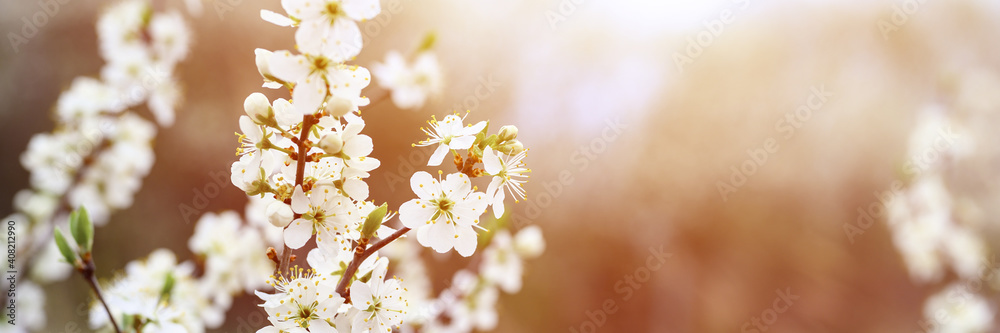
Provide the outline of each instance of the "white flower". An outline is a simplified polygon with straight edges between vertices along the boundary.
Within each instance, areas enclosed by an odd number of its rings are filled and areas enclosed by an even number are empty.
[[[487,249],[484,252],[484,259],[481,265],[481,273],[484,278],[498,285],[507,293],[516,293],[521,289],[523,269],[523,264],[521,258],[514,250],[510,234],[505,230],[501,230],[496,233]]]
[[[125,276],[111,285],[105,288],[105,299],[117,319],[125,315],[140,316],[143,320],[149,322],[150,330],[164,332],[182,330],[192,332],[202,332],[206,326],[212,328],[221,325],[224,318],[224,309],[213,306],[192,277],[193,267],[190,263],[178,264],[173,253],[164,249],[159,249],[150,254],[146,260],[130,262],[125,268]],[[99,303],[94,303],[90,310],[90,327],[95,329],[109,325],[108,315]],[[166,281],[173,281],[168,290]]]
[[[273,327],[265,327],[257,332],[338,332],[330,325],[344,301],[335,291],[335,286],[330,283],[332,281],[310,271],[306,272],[292,269],[292,274],[287,279],[283,276],[279,276],[276,280],[270,283],[276,290],[275,294],[255,293],[265,302],[260,306],[264,308]]]
[[[170,12],[166,13],[158,13],[153,16],[149,23],[149,32],[152,44],[152,48],[156,53],[160,62],[171,67],[178,62],[186,58],[190,41],[190,32],[181,14],[177,12]]]
[[[545,249],[545,241],[541,232],[541,228],[536,225],[532,225],[519,230],[514,239],[514,247],[519,255],[525,258],[535,258],[542,254]]]
[[[523,160],[526,155],[526,150],[522,151],[516,155],[505,160],[496,152],[490,147],[486,147],[483,152],[483,162],[486,173],[494,176],[486,191],[486,195],[490,199],[490,203],[493,208],[494,216],[499,219],[504,213],[504,209],[505,189],[511,193],[516,202],[525,199],[526,195],[522,185],[527,180],[521,179],[529,177],[524,174],[531,171],[524,167]]]
[[[325,238],[333,239],[336,234],[345,232],[353,227],[351,222],[356,222],[357,208],[348,198],[338,194],[336,188],[325,186],[313,188],[308,196],[303,191],[301,186],[297,186],[294,191],[291,205],[294,212],[303,216],[291,222],[285,230],[284,235],[285,244],[294,249],[300,248],[310,239],[313,234],[317,234],[317,242],[321,242]]]
[[[293,91],[293,104],[298,112],[302,115],[313,114],[321,108],[328,94],[352,102],[351,110],[356,110],[358,106],[368,105],[368,99],[360,96],[361,89],[366,88],[370,81],[370,74],[367,69],[357,66],[348,66],[337,62],[325,56],[309,54],[301,55],[294,55],[288,51],[275,51],[270,59],[269,66],[275,77],[284,81],[295,83],[295,87]]]
[[[418,197],[403,204],[400,208],[400,219],[405,226],[416,231],[418,241],[421,245],[432,248],[441,254],[453,248],[463,256],[469,257],[476,249],[478,237],[473,227],[478,227],[479,218],[484,212],[487,206],[487,200],[482,192],[474,192],[468,177],[461,173],[449,174],[443,182],[439,182],[426,172],[420,171],[411,176],[411,188]]]
[[[242,290],[252,290],[262,286],[274,265],[262,255],[246,255],[250,253],[263,253],[265,248],[260,235],[255,229],[241,226],[241,220],[236,212],[228,211],[219,214],[209,213],[202,216],[196,224],[195,232],[189,240],[188,245],[193,253],[203,256],[205,261],[205,271],[200,280],[206,293],[212,295],[217,303],[228,304],[232,295]]]
[[[303,53],[317,55],[326,55],[332,58],[337,62],[341,62],[352,59],[359,53],[362,46],[362,35],[356,22],[374,18],[380,11],[380,5],[378,0],[282,0],[282,6],[289,15],[294,19],[300,20],[299,27],[295,35],[296,42],[299,48]]]
[[[461,296],[460,300],[449,305],[446,310],[452,321],[449,326],[456,332],[470,332],[474,328],[480,331],[488,331],[494,329],[497,323],[496,303],[500,294],[495,287],[483,283],[476,275],[464,270],[461,270],[455,273],[452,282],[453,292]]]
[[[378,261],[369,281],[365,283],[357,282],[353,283],[350,289],[351,298],[354,308],[361,310],[354,318],[352,325],[352,332],[357,333],[366,332],[392,332],[392,327],[401,325],[407,302],[401,296],[403,289],[396,278],[385,280],[388,263],[388,259],[383,258]]]
[[[993,309],[988,302],[979,295],[970,293],[964,285],[958,284],[953,284],[929,298],[926,302],[924,308],[924,316],[938,329],[934,332],[946,333],[990,332],[993,325]]]
[[[435,55],[430,52],[422,52],[418,54],[412,68],[407,65],[406,61],[398,51],[391,51],[386,56],[385,62],[375,64],[372,69],[373,73],[379,81],[380,86],[392,92],[391,99],[396,106],[403,109],[419,108],[424,105],[429,96],[438,94],[442,90],[443,80],[443,75]]]
[[[469,149],[475,142],[475,137],[488,124],[484,121],[465,127],[463,125],[463,119],[457,115],[447,115],[443,120],[439,122],[432,116],[432,120],[428,122],[430,129],[420,128],[430,137],[414,145],[417,146],[427,146],[435,144],[439,144],[435,151],[429,159],[428,166],[439,166],[447,154],[452,149]]]

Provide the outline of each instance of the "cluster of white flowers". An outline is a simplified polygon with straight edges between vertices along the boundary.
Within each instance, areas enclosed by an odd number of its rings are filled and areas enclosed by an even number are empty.
[[[987,281],[982,281],[995,267],[983,267],[990,250],[974,224],[961,219],[954,197],[946,182],[949,169],[969,153],[971,145],[968,138],[940,107],[929,107],[919,115],[917,125],[910,139],[909,152],[911,159],[904,172],[912,177],[907,187],[895,195],[886,203],[889,223],[895,245],[899,250],[914,280],[923,283],[940,281],[949,269],[961,279],[981,288]],[[993,307],[978,290],[969,290],[968,284],[955,283],[928,299],[925,305],[925,320],[921,323],[925,330],[939,332],[987,332],[993,325]]]
[[[70,268],[58,261],[60,257],[51,236],[52,228],[59,221],[65,221],[71,207],[87,206],[94,224],[105,224],[113,211],[129,207],[154,161],[151,145],[157,130],[157,123],[161,126],[171,126],[179,99],[179,89],[173,75],[174,67],[187,56],[190,40],[190,32],[182,16],[175,12],[154,12],[150,2],[145,0],[122,0],[106,8],[96,23],[100,54],[105,61],[98,77],[77,77],[59,97],[54,106],[55,129],[51,132],[37,134],[30,139],[27,149],[20,157],[21,165],[29,171],[31,188],[19,191],[14,198],[15,213],[6,219],[18,222],[18,252],[25,255],[18,259],[33,261],[28,276],[41,284],[69,276]],[[19,282],[19,287],[29,291],[19,294],[19,301],[34,294],[34,300],[23,302],[42,308],[41,290],[26,280]],[[39,330],[44,323],[44,313],[40,318],[15,327],[3,325],[0,330]],[[142,117],[144,105],[156,123]]]
[[[147,0],[125,0],[109,7],[98,22],[101,54],[107,62],[100,79],[78,78],[56,104],[57,131],[34,137],[21,161],[32,173],[32,189],[16,195],[17,220],[65,221],[68,207],[86,207],[69,214],[73,245],[56,228],[54,244],[39,249],[38,260],[70,262],[62,267],[34,266],[45,276],[65,276],[72,266],[89,282],[98,299],[90,306],[90,328],[101,331],[146,332],[202,332],[222,325],[236,295],[255,291],[270,324],[258,332],[390,332],[394,330],[465,331],[495,327],[498,289],[511,293],[520,290],[524,259],[539,256],[545,247],[538,227],[523,228],[514,238],[505,228],[505,199],[524,200],[528,169],[524,167],[525,150],[514,126],[505,126],[491,136],[487,120],[464,126],[465,118],[454,113],[421,129],[430,137],[413,146],[436,146],[427,166],[440,166],[450,152],[457,170],[451,174],[416,172],[410,179],[415,198],[401,205],[398,214],[369,200],[368,176],[382,163],[371,155],[374,141],[365,133],[361,109],[370,103],[361,93],[372,81],[368,69],[348,64],[362,49],[362,37],[357,22],[374,18],[381,11],[377,0],[282,0],[287,16],[262,10],[264,20],[295,29],[296,52],[255,49],[257,68],[267,89],[287,88],[292,98],[270,100],[262,93],[252,93],[245,99],[236,161],[232,166],[231,182],[250,197],[243,219],[233,211],[204,214],[187,244],[195,258],[181,263],[170,249],[157,249],[145,259],[130,262],[121,273],[103,282],[97,280],[93,249],[93,224],[105,224],[113,210],[128,207],[154,161],[150,145],[158,127],[132,110],[144,104],[160,126],[170,126],[180,94],[172,74],[174,65],[186,57],[190,35],[179,13],[155,14]],[[380,79],[399,108],[418,108],[442,88],[440,68],[430,49],[431,37],[421,47],[411,69],[397,52],[389,55],[386,64],[377,64]],[[479,272],[459,271],[455,282],[436,297],[420,252],[425,247],[442,254],[454,250],[466,258],[485,246],[482,258],[471,262]],[[0,331],[40,330],[44,324],[43,311],[24,316],[25,327],[0,326]],[[42,309],[40,289],[25,282],[26,309]],[[292,251],[314,244],[305,257],[308,268],[290,264],[298,257]],[[495,223],[482,225],[480,220],[491,206]],[[485,193],[472,183],[482,177]],[[401,227],[388,226],[398,215]]]
[[[503,216],[507,192],[517,200],[525,199],[523,184],[529,171],[522,162],[526,154],[514,126],[504,126],[497,134],[489,135],[486,120],[465,127],[463,117],[453,113],[440,121],[433,117],[424,131],[429,137],[413,146],[437,146],[427,166],[439,166],[451,152],[458,172],[434,175],[420,170],[411,177],[411,187],[417,198],[400,205],[398,217],[403,227],[398,230],[386,225],[396,216],[369,199],[368,176],[382,163],[370,155],[374,148],[372,138],[360,132],[366,127],[360,110],[370,102],[361,92],[372,80],[367,68],[345,64],[359,54],[363,41],[356,22],[373,18],[381,11],[377,0],[281,1],[287,16],[263,9],[260,17],[279,26],[294,27],[297,52],[256,49],[256,65],[266,88],[287,88],[292,98],[270,100],[262,93],[249,94],[244,103],[245,115],[240,117],[238,159],[231,167],[232,183],[253,198],[259,215],[281,233],[282,259],[273,258],[280,266],[270,281],[275,293],[257,292],[271,324],[258,332],[390,332],[396,327],[417,328],[439,322],[423,314],[438,303],[429,299],[432,292],[418,249],[404,234],[413,229],[418,243],[441,254],[453,249],[462,256],[471,256],[480,244],[480,219],[491,205],[496,218]],[[536,227],[520,233],[517,242],[504,230],[498,229],[482,263],[482,286],[474,289],[448,289],[443,294],[482,298],[480,290],[501,288],[514,293],[521,287],[522,259],[539,255],[544,244]],[[440,70],[434,55],[421,46],[415,67],[409,68],[399,53],[390,53],[386,64],[375,65],[381,87],[391,89],[393,101],[401,108],[420,107],[441,88]],[[307,255],[308,269],[290,265],[290,252],[309,245],[315,235],[315,246]],[[477,177],[490,177],[486,194],[471,184]],[[406,279],[387,278],[391,258],[393,271]],[[456,302],[448,316],[459,316],[462,307]],[[492,302],[482,303],[480,311],[493,311]],[[464,329],[490,326],[455,324]],[[378,253],[386,245],[387,257]]]
[[[178,263],[174,254],[167,250],[160,249],[153,252],[146,260],[130,262],[125,268],[124,275],[105,288],[104,299],[120,326],[128,328],[142,327],[141,332],[204,332],[205,327],[216,327],[221,324],[224,318],[224,310],[212,304],[203,296],[203,292],[193,275],[195,266],[191,263]],[[95,304],[90,311],[90,325],[92,329],[110,328],[109,318],[103,307]]]
[[[457,271],[451,282],[451,287],[442,292],[434,301],[426,303],[431,305],[417,311],[423,315],[409,322],[413,331],[420,327],[423,332],[443,332],[456,333],[491,330],[496,327],[498,315],[496,309],[499,293],[498,289],[511,294],[519,292],[522,286],[522,279],[524,268],[524,260],[538,257],[544,250],[545,244],[539,226],[530,226],[520,230],[513,238],[507,230],[502,229],[493,236],[483,254],[483,259],[478,266],[478,274],[465,270]]]
[[[56,131],[38,134],[30,140],[27,150],[21,157],[21,164],[31,172],[32,189],[23,191],[15,207],[34,222],[48,221],[59,208],[64,195],[67,205],[74,207],[86,204],[96,224],[106,223],[111,210],[128,207],[153,163],[151,142],[156,133],[156,126],[136,113],[133,109],[145,104],[160,125],[169,126],[173,120],[174,108],[178,101],[178,88],[172,73],[174,66],[187,56],[190,32],[179,13],[153,13],[149,2],[142,0],[127,0],[108,7],[97,23],[100,53],[107,62],[100,72],[100,78],[78,77],[59,98],[55,107]]]

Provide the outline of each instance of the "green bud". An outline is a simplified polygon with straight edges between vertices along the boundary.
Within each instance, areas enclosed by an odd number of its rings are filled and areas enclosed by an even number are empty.
[[[57,246],[60,252],[63,256],[66,261],[70,264],[76,266],[76,256],[73,250],[69,246],[60,229],[56,228],[54,231],[54,235]]]
[[[384,217],[387,213],[387,204],[384,203],[369,214],[362,228],[362,239],[370,239],[374,236],[378,229],[381,225]]]
[[[512,125],[506,125],[501,128],[498,134],[500,141],[508,141],[516,139],[518,131],[517,127]]]
[[[94,228],[89,218],[89,215],[84,206],[80,206],[77,210],[73,211],[70,215],[70,231],[79,248],[85,253],[89,253],[92,249]]]

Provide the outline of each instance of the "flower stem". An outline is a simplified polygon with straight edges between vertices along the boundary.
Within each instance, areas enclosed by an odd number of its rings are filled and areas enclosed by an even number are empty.
[[[87,282],[99,301],[103,306],[107,313],[110,321],[115,330],[116,333],[122,333],[108,305],[104,299],[100,288],[97,282],[95,274],[96,268],[94,262],[87,253],[83,267],[79,268],[80,273]]]

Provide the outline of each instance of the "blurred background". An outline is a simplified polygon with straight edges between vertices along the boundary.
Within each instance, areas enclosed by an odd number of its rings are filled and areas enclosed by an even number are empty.
[[[412,52],[427,32],[437,32],[436,52],[445,70],[445,91],[419,111],[400,110],[382,100],[387,92],[373,84],[365,92],[375,103],[363,111],[382,166],[369,178],[372,196],[395,207],[412,197],[408,188],[410,144],[424,138],[418,127],[432,116],[469,109],[471,119],[518,125],[533,173],[527,188],[529,200],[513,206],[515,225],[539,224],[548,243],[545,255],[528,263],[521,293],[501,296],[499,332],[738,332],[789,292],[798,298],[768,326],[775,332],[920,332],[924,300],[953,276],[931,284],[914,283],[895,246],[884,216],[851,238],[844,230],[896,180],[905,179],[900,171],[908,159],[908,141],[920,110],[941,105],[963,122],[976,144],[974,152],[950,176],[949,185],[983,222],[978,230],[993,252],[999,251],[1000,222],[997,218],[1000,161],[994,147],[1000,112],[1000,3],[993,1],[690,1],[524,0],[518,1],[382,0],[382,15],[361,25],[366,45],[355,63],[368,68],[391,50]],[[155,140],[156,162],[131,208],[114,214],[109,224],[97,230],[97,255],[102,277],[157,248],[171,248],[181,259],[191,257],[186,244],[194,228],[178,210],[235,161],[235,135],[244,97],[261,90],[253,49],[292,49],[293,30],[268,24],[258,17],[260,9],[281,10],[279,1],[206,0],[203,15],[188,18],[195,39],[191,52],[177,70],[185,96],[172,127],[161,129]],[[17,160],[33,134],[51,130],[54,101],[77,75],[97,76],[100,66],[94,24],[106,1],[68,1],[25,45],[0,47],[0,129],[5,141],[0,147],[0,203],[10,203],[18,190],[28,187],[28,173]],[[89,298],[84,282],[76,277],[47,286],[47,320],[52,330],[85,320],[74,308]],[[0,28],[19,32],[26,18],[42,9],[33,1],[0,0]],[[246,330],[257,299],[248,295],[237,299],[221,332]],[[201,212],[244,209],[245,195],[229,183]],[[433,281],[446,279],[456,258],[449,258]],[[182,3],[153,1],[158,8],[184,8]],[[284,91],[267,91],[270,98],[287,97]],[[659,266],[656,252],[670,253]]]

